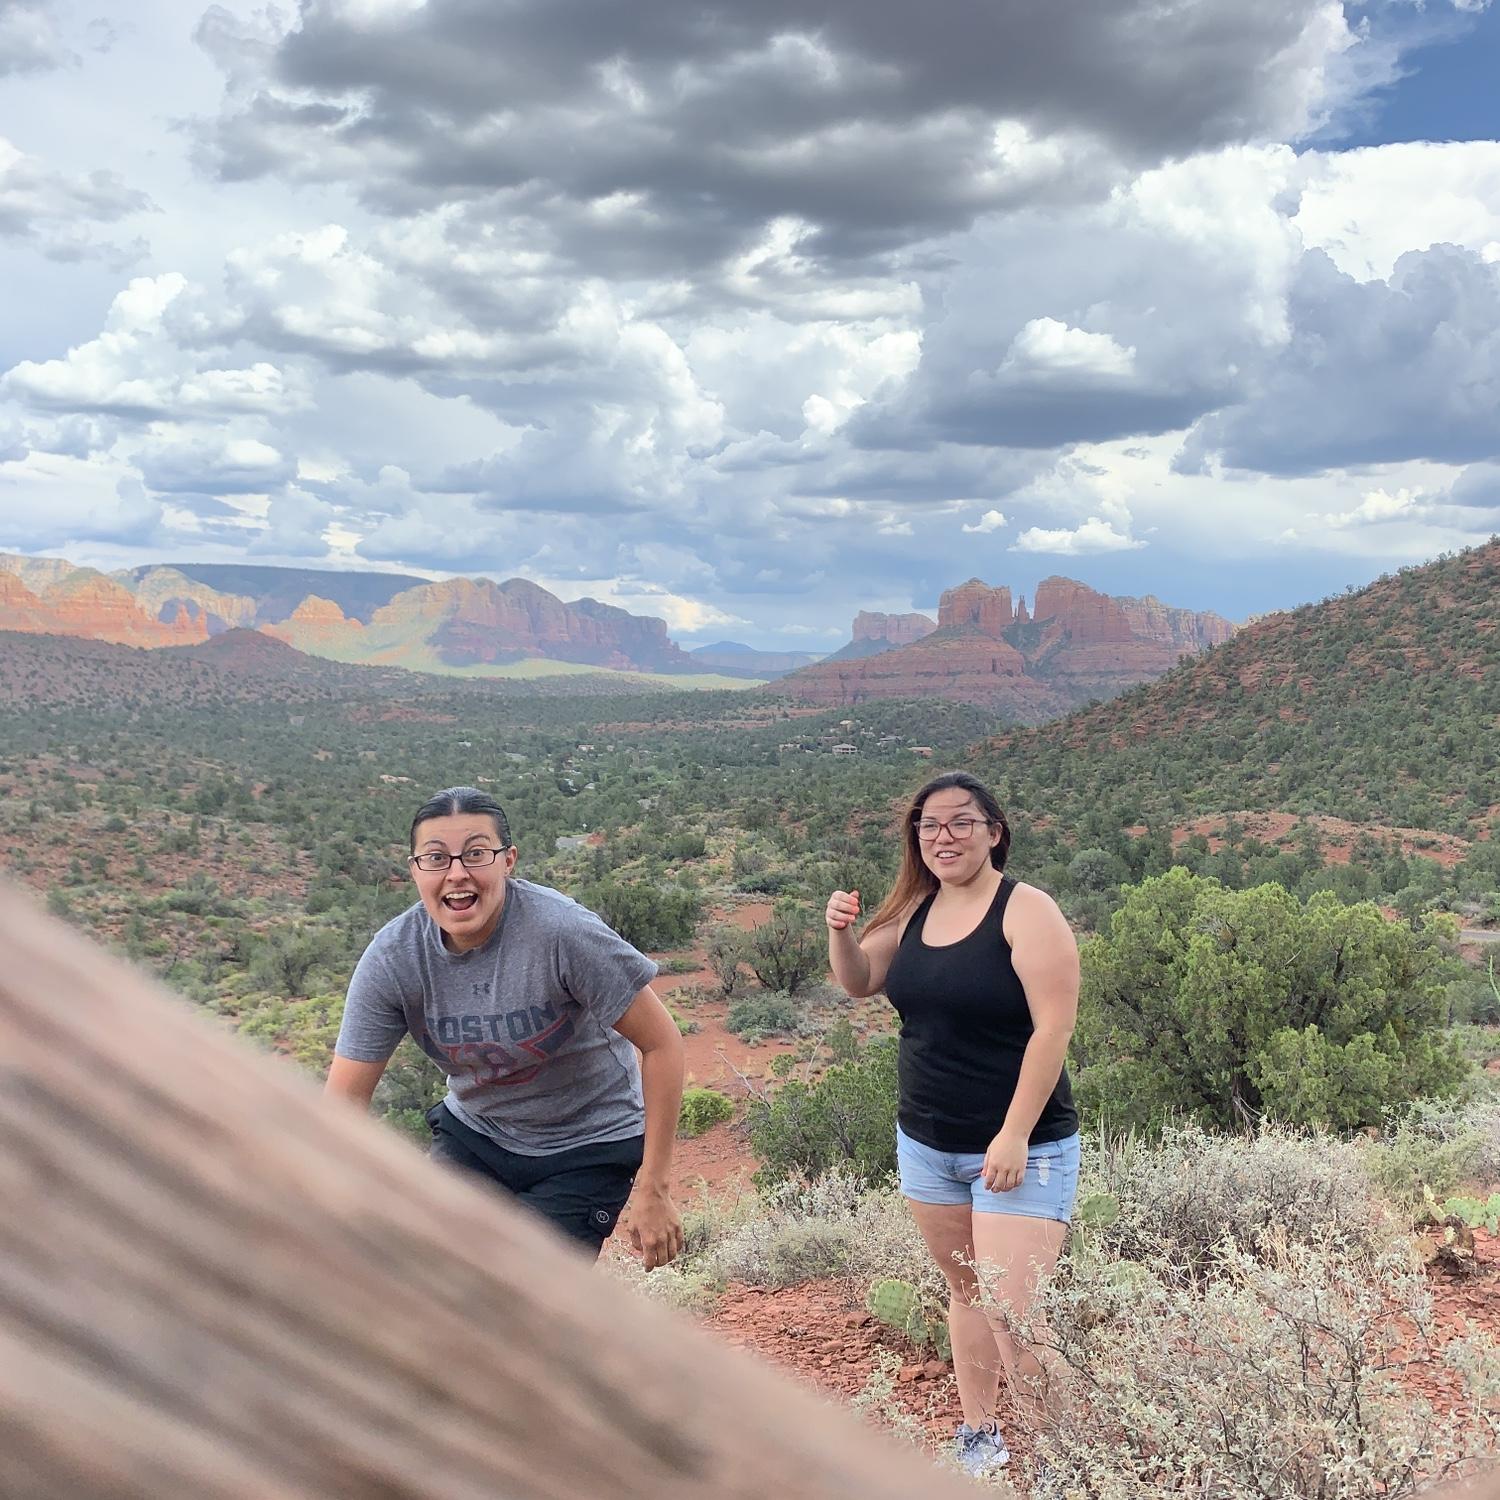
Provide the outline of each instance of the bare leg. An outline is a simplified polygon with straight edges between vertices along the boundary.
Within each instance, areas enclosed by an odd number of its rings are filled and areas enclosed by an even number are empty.
[[[973,1214],[969,1205],[935,1205],[908,1199],[915,1221],[935,1261],[947,1281],[949,1290],[949,1327],[956,1381],[964,1420],[976,1430],[995,1416],[1001,1358],[991,1320],[976,1303],[979,1293],[974,1271],[975,1249],[972,1234]]]
[[[985,1287],[983,1314],[991,1327],[1000,1359],[1023,1418],[1034,1428],[1043,1422],[1047,1413],[1048,1373],[1023,1337],[1039,1282],[1053,1270],[1066,1233],[1066,1225],[1056,1220],[980,1212],[971,1214],[975,1256]]]

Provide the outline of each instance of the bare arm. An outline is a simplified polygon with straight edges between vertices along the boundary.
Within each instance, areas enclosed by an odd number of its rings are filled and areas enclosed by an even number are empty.
[[[902,923],[897,921],[884,924],[859,940],[855,938],[854,927],[860,908],[858,892],[835,891],[830,898],[824,915],[829,931],[829,963],[835,979],[852,998],[864,998],[881,991],[897,947]]]
[[[1018,886],[1009,902],[1005,922],[1015,970],[1022,983],[1034,1028],[1025,1050],[1017,1086],[1001,1132],[1026,1141],[1059,1079],[1076,1020],[1080,980],[1078,952],[1075,937],[1052,897],[1031,886]]]
[[[386,1062],[361,1061],[334,1055],[324,1087],[325,1096],[346,1099],[366,1109],[370,1108],[374,1092],[387,1066]]]
[[[671,1155],[679,1121],[684,1078],[684,1050],[680,1031],[665,1006],[650,985],[638,992],[627,1010],[614,1025],[641,1052],[641,1074],[645,1116],[644,1156],[632,1198],[631,1236],[643,1253],[647,1270],[671,1261],[684,1248],[681,1220],[670,1196]]]

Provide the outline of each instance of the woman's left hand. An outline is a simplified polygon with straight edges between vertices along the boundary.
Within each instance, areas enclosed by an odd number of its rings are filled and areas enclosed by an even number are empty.
[[[684,1247],[684,1237],[680,1215],[668,1191],[664,1188],[653,1188],[641,1183],[631,1201],[629,1237],[633,1245],[643,1256],[645,1267],[648,1271],[668,1263],[681,1254]]]
[[[1029,1144],[1026,1138],[1009,1136],[1003,1130],[991,1142],[986,1152],[982,1172],[985,1187],[991,1192],[1005,1192],[1020,1186],[1024,1180]]]

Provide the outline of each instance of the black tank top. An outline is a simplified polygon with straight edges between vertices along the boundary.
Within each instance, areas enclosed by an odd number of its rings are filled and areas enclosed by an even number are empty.
[[[886,994],[901,1018],[898,1072],[900,1126],[911,1139],[942,1152],[983,1153],[1003,1124],[1019,1078],[1022,1056],[1034,1029],[1022,984],[1013,967],[1010,946],[1002,933],[1003,915],[1016,882],[1004,876],[991,905],[974,931],[956,943],[934,947],[922,941],[925,922],[936,892],[926,898],[910,919],[887,973]],[[1078,1131],[1078,1118],[1065,1068],[1030,1134],[1031,1145],[1063,1139]]]

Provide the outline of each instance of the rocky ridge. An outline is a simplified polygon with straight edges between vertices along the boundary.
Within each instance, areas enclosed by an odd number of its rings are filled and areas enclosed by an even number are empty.
[[[1010,589],[973,578],[943,593],[936,628],[911,642],[868,655],[849,648],[782,680],[781,690],[804,701],[836,706],[880,698],[935,696],[983,705],[1017,722],[1033,724],[1163,675],[1183,656],[1227,641],[1236,627],[1223,617],[1168,606],[1153,598],[1116,598],[1055,575],[1038,585],[1030,611],[1024,598],[1013,601]],[[862,626],[857,618],[852,649],[860,645]]]
[[[78,637],[122,645],[157,647],[188,644],[208,637],[206,620],[180,603],[162,619],[145,611],[128,587],[92,569],[28,565],[55,561],[0,555],[0,630]]]

